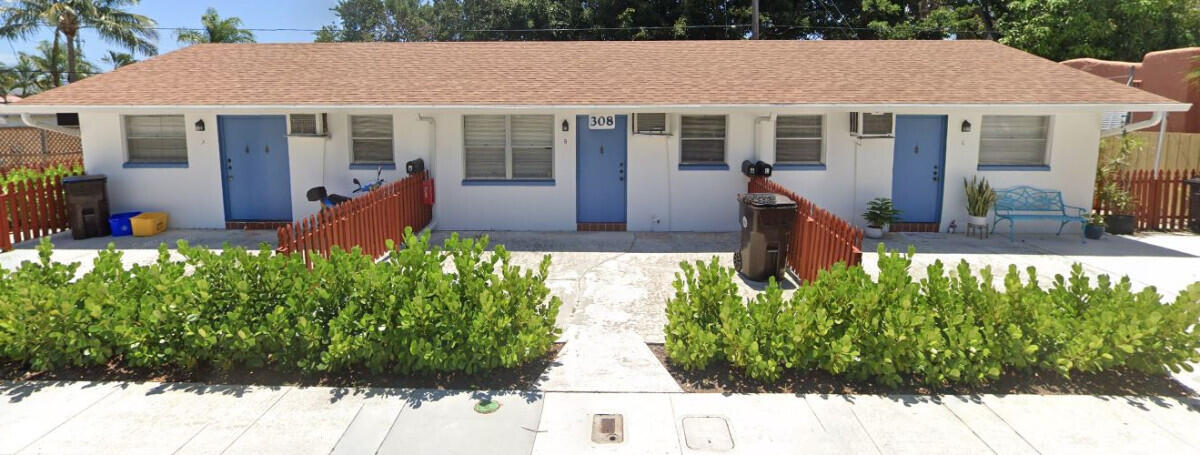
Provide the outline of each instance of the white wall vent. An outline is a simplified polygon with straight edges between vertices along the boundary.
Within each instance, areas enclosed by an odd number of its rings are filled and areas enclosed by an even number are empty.
[[[876,137],[891,137],[893,134],[894,117],[892,113],[876,113],[850,112],[850,135],[865,138]]]
[[[308,113],[303,114],[289,114],[288,119],[288,135],[293,136],[327,136],[327,114],[323,113],[318,114]]]
[[[666,113],[634,113],[634,124],[633,128],[635,134],[654,135],[670,135]]]

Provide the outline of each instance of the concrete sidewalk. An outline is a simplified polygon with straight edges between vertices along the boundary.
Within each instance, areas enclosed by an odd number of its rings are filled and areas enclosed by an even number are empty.
[[[740,395],[662,393],[485,392],[371,388],[365,389],[229,386],[164,383],[0,382],[0,453],[189,453],[304,454],[308,453],[503,454],[624,453],[647,454],[718,453],[1050,453],[1075,452],[1126,453],[1197,453],[1200,449],[1200,410],[1196,401],[1153,397],[1034,396],[865,396],[772,394]],[[592,414],[622,414],[624,442],[603,444],[591,442]],[[487,395],[503,404],[493,415],[473,412],[474,401]]]

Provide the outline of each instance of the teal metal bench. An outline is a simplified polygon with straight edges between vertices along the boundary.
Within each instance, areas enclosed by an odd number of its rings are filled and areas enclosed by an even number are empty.
[[[1013,227],[1015,220],[1055,220],[1061,222],[1057,233],[1060,235],[1064,226],[1072,222],[1079,222],[1081,226],[1081,234],[1087,222],[1086,214],[1089,210],[1079,207],[1071,206],[1064,204],[1061,191],[1040,189],[1027,186],[1019,186],[1010,188],[996,190],[997,200],[994,207],[995,219],[992,228],[993,234],[998,223],[1003,220],[1007,220],[1010,228],[1009,233],[1010,241],[1015,241]]]

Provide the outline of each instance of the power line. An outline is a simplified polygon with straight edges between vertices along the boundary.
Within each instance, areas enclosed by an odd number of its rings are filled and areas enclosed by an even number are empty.
[[[480,28],[476,29],[456,29],[450,28],[437,30],[459,33],[506,33],[615,31],[660,30],[693,29],[719,29],[752,28],[754,24],[719,24],[655,26],[593,27],[565,27],[543,28],[501,29]],[[834,26],[819,26],[803,24],[760,24],[760,28],[773,28],[796,29],[862,31],[877,30],[869,27],[855,27],[849,25],[844,14],[838,11],[841,18],[840,25]],[[257,32],[312,32],[327,31],[332,32],[363,31],[334,28],[317,29],[291,28],[239,28],[243,30]],[[950,34],[986,34],[986,30],[954,30],[930,27],[906,29],[921,32],[940,32]],[[171,31],[180,30],[205,32],[206,28],[186,27],[162,27],[148,27],[148,29],[159,31]],[[826,12],[831,15],[835,13],[826,8]],[[84,26],[80,28],[95,28]]]

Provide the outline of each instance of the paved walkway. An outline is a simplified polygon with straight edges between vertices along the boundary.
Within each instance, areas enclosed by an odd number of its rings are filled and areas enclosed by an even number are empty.
[[[708,453],[883,453],[887,454],[978,453],[1200,453],[1200,403],[1164,398],[1066,396],[846,396],[774,394],[742,395],[662,393],[472,392],[418,390],[219,386],[148,383],[20,382],[0,385],[0,454],[145,453],[316,454],[332,453],[437,454],[527,454],[604,453],[659,454]],[[625,440],[618,444],[595,444],[590,438],[593,414],[622,414]],[[489,416],[472,411],[474,401],[487,395],[503,405]]]
[[[644,343],[662,341],[665,301],[675,291],[669,286],[680,261],[706,260],[715,255],[728,266],[738,238],[730,234],[590,233],[490,233],[494,243],[506,244],[517,264],[535,266],[548,251],[555,256],[548,284],[564,301],[559,322],[567,345],[534,392],[454,392],[402,389],[349,389],[109,383],[0,383],[0,453],[399,453],[572,453],[586,451],[628,453],[710,453],[731,444],[735,453],[1025,453],[1048,452],[1197,453],[1200,449],[1200,402],[1148,397],[1034,396],[1021,395],[962,397],[683,394]],[[939,234],[904,234],[887,238],[889,247],[917,246],[917,265],[966,259],[974,268],[1036,265],[1044,283],[1079,261],[1089,274],[1131,275],[1137,287],[1152,285],[1169,297],[1200,278],[1200,236],[1157,234],[1136,238],[1111,237],[1081,245],[1076,237],[1022,236],[1015,244],[1000,236],[985,240]],[[593,413],[620,413],[625,419],[625,441],[620,444],[589,443]],[[171,233],[215,246],[232,237],[234,244],[253,245],[274,235],[213,231]],[[55,259],[90,262],[97,245],[64,241]],[[126,262],[152,261],[160,239],[129,242]],[[489,395],[504,403],[499,412],[482,416],[470,410],[475,398]],[[37,255],[27,249],[0,254],[0,266],[9,267]],[[1200,391],[1200,372],[1176,375],[1184,384]],[[868,271],[874,271],[874,245],[868,241],[863,261]],[[762,284],[741,282],[743,294],[750,295]]]

